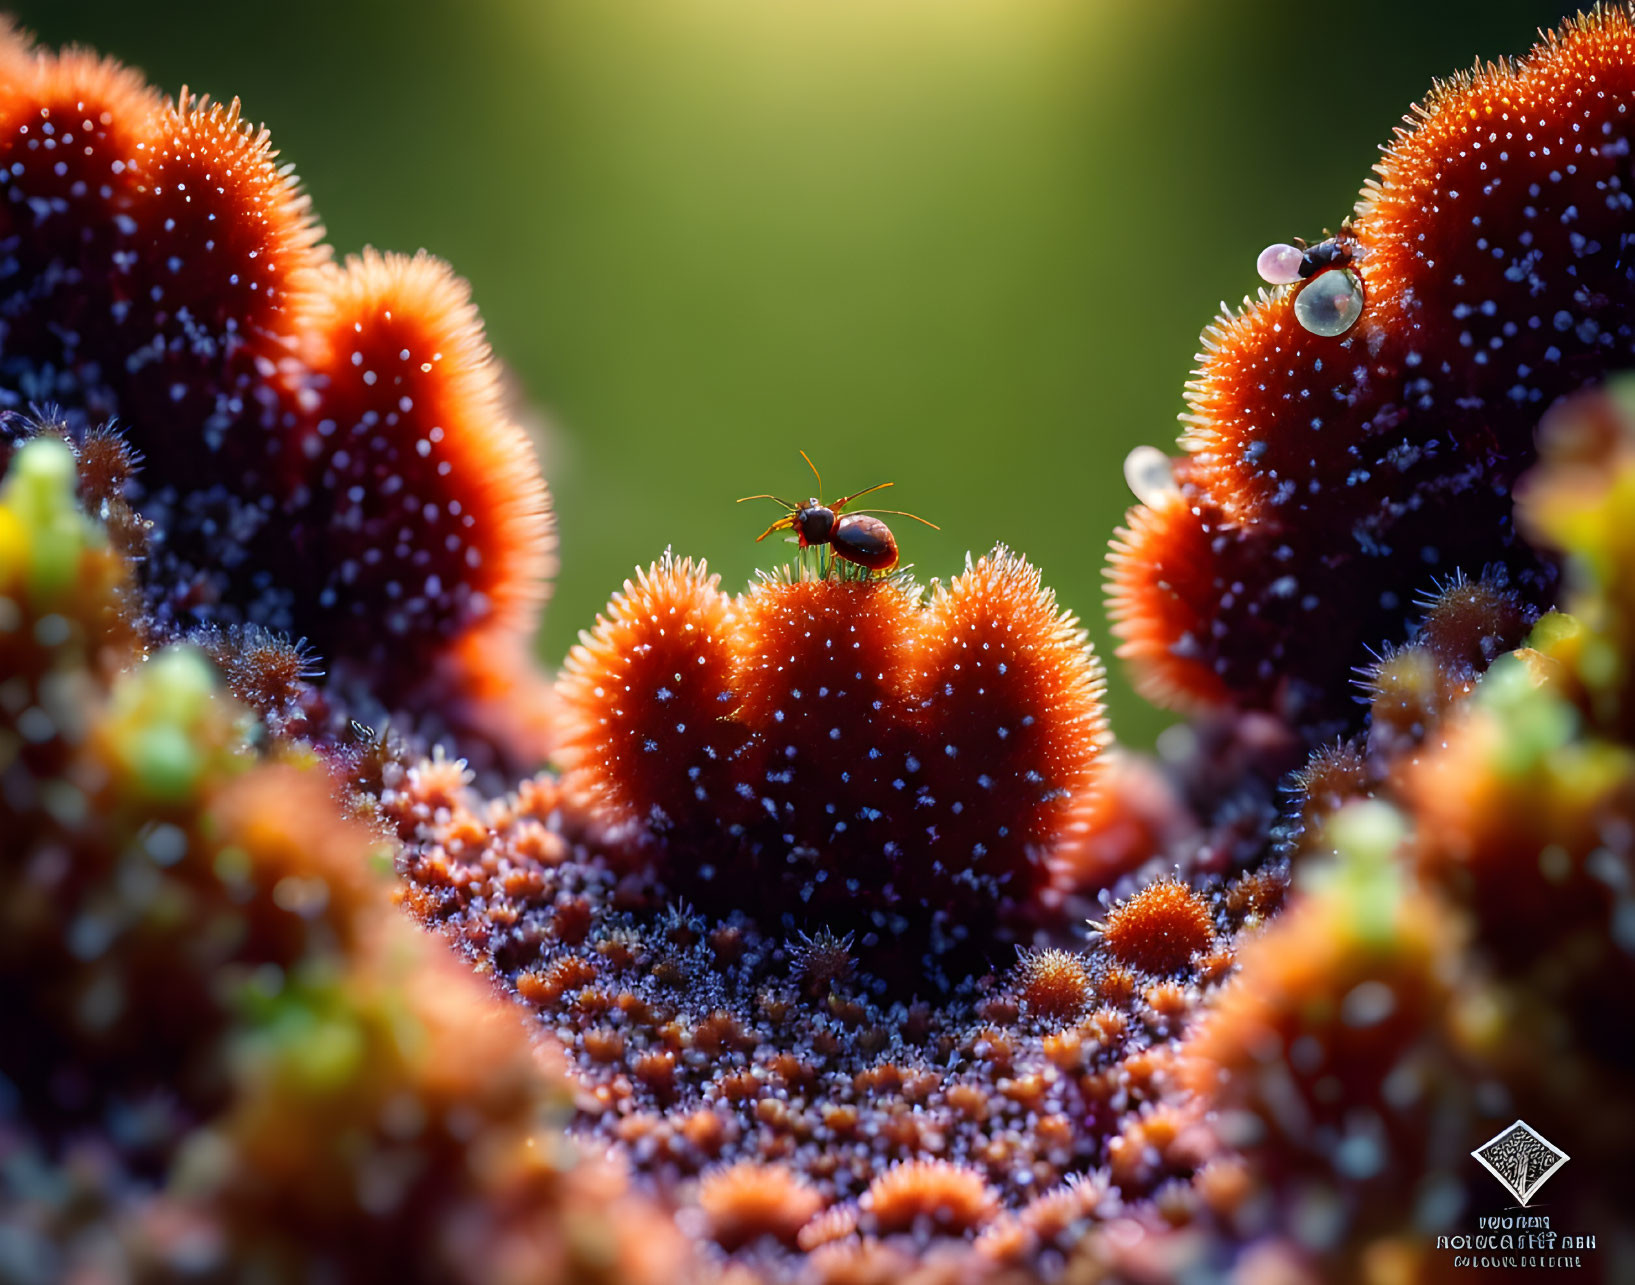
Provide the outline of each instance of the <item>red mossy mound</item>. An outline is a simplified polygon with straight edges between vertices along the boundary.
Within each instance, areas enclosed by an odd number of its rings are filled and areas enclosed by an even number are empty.
[[[864,953],[905,949],[910,960],[972,945],[1046,886],[1050,853],[1082,830],[1099,748],[1105,738],[1099,667],[1078,629],[1023,560],[1003,550],[977,561],[923,606],[903,581],[851,578],[763,583],[736,601],[724,597],[700,567],[667,560],[628,584],[584,644],[571,654],[558,689],[566,723],[564,790],[610,823],[645,833],[666,881],[698,897],[856,933]]]
[[[1620,5],[1568,24],[1519,63],[1485,67],[1439,86],[1396,135],[1338,241],[1365,295],[1360,320],[1338,337],[1313,333],[1295,315],[1301,284],[1267,294],[1210,327],[1189,396],[1188,431],[1172,497],[1133,510],[1113,563],[1112,607],[1143,692],[1172,705],[1231,704],[1274,709],[1304,723],[1348,714],[1344,677],[1365,640],[1402,638],[1415,593],[1440,572],[1507,562],[1514,590],[1538,603],[1553,592],[1554,568],[1515,540],[1509,489],[1533,456],[1532,431],[1552,401],[1635,361],[1635,271],[1623,249],[1630,208],[1628,159],[1635,92],[1635,25]]]
[[[144,462],[130,495],[164,533],[142,565],[156,619],[170,626],[255,624],[307,639],[329,666],[389,706],[436,707],[446,724],[480,724],[496,710],[468,638],[531,632],[550,569],[552,540],[545,493],[529,441],[499,408],[495,375],[465,285],[439,260],[375,255],[333,266],[306,198],[262,131],[246,126],[238,109],[183,95],[165,103],[132,72],[81,52],[36,52],[11,30],[0,33],[0,236],[9,248],[0,272],[5,341],[0,353],[0,387],[13,405],[60,405],[77,434],[116,419]],[[545,745],[539,721],[511,716],[498,728],[519,758],[535,756]]]

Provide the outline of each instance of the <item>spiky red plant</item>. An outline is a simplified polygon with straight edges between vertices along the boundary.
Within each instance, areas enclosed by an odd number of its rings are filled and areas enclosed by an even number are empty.
[[[924,607],[902,579],[844,578],[764,582],[737,600],[729,600],[700,566],[667,558],[629,584],[568,661],[558,689],[564,715],[564,788],[609,823],[638,829],[658,851],[663,878],[699,898],[856,933],[865,952],[941,953],[982,943],[987,930],[1030,903],[1047,882],[1047,856],[1081,828],[1104,729],[1100,669],[1071,616],[1063,614],[1025,560],[999,549],[935,592]]]
[[[1419,631],[1419,642],[1430,650],[1451,678],[1468,677],[1485,670],[1496,656],[1519,645],[1534,617],[1511,589],[1494,577],[1486,575],[1472,579],[1460,574],[1421,601],[1426,614]]]
[[[1072,952],[1058,949],[1045,949],[1024,954],[1018,965],[1018,995],[1028,1006],[1029,1011],[1048,1019],[1060,1019],[1077,1015],[1092,996],[1092,984],[1081,957]]]
[[[546,497],[528,439],[499,409],[493,370],[466,287],[440,260],[373,254],[335,267],[291,171],[277,162],[266,132],[245,126],[236,101],[228,107],[183,95],[165,103],[131,71],[81,52],[35,52],[9,28],[0,35],[0,236],[10,248],[0,269],[0,304],[6,320],[0,379],[12,405],[59,403],[77,434],[116,418],[145,461],[131,498],[164,532],[145,565],[155,616],[180,630],[198,622],[256,624],[307,637],[329,666],[389,703],[440,704],[458,719],[467,688],[482,686],[480,662],[531,630],[551,561]]]
[[[1207,949],[1214,941],[1213,917],[1208,902],[1194,890],[1173,877],[1152,882],[1108,912],[1102,936],[1109,953],[1123,963],[1152,973],[1165,974],[1181,971],[1193,956]]]
[[[1550,402],[1635,359],[1635,273],[1624,250],[1630,200],[1627,163],[1635,89],[1635,25],[1624,6],[1608,6],[1551,34],[1523,61],[1481,69],[1438,86],[1394,139],[1334,246],[1350,264],[1265,295],[1206,331],[1174,486],[1133,511],[1112,565],[1112,607],[1143,691],[1176,706],[1231,704],[1276,709],[1303,722],[1347,712],[1344,676],[1366,640],[1400,638],[1412,611],[1412,595],[1439,572],[1509,562],[1515,589],[1537,602],[1549,597],[1555,570],[1514,540],[1509,489],[1532,456],[1533,427]],[[1361,318],[1339,335],[1308,330],[1298,299],[1325,279],[1360,291]]]
[[[706,1174],[700,1182],[699,1204],[707,1219],[710,1237],[725,1249],[737,1250],[765,1238],[791,1246],[803,1226],[823,1208],[823,1201],[814,1189],[786,1166],[744,1161]]]
[[[998,1199],[975,1168],[943,1160],[931,1159],[900,1163],[876,1178],[861,1198],[859,1226],[875,1235],[912,1232],[918,1223],[959,1234],[977,1230],[998,1212]]]

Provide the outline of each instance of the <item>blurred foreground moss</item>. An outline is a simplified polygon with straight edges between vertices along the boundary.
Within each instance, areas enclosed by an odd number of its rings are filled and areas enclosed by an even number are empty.
[[[0,1015],[0,1277],[41,1282],[112,1271],[114,1278],[336,1279],[637,1281],[683,1279],[687,1266],[673,1227],[629,1197],[614,1172],[577,1156],[560,1135],[569,1103],[560,1077],[538,1063],[516,1014],[461,963],[397,912],[379,856],[384,836],[342,812],[338,784],[307,755],[257,754],[247,739],[252,721],[198,651],[173,647],[148,658],[126,613],[127,568],[75,502],[75,461],[61,442],[43,438],[16,450],[0,495],[0,876],[0,985],[11,998]],[[647,1220],[639,1244],[625,1236]]]

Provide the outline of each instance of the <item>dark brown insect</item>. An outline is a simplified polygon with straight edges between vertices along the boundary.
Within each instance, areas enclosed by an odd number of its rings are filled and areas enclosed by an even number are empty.
[[[1302,280],[1308,279],[1332,267],[1344,267],[1353,261],[1352,237],[1348,228],[1344,228],[1340,235],[1329,238],[1315,245],[1306,246],[1301,242],[1302,260],[1297,273]]]
[[[899,552],[895,538],[887,525],[874,515],[882,513],[910,518],[936,530],[941,528],[917,515],[895,510],[859,510],[842,514],[843,508],[855,499],[893,485],[888,481],[844,497],[827,506],[817,497],[802,503],[792,502],[773,495],[745,496],[737,502],[769,498],[789,511],[757,537],[757,543],[778,530],[793,530],[802,549],[817,545],[829,545],[838,557],[874,571],[889,571],[898,564]],[[818,490],[822,490],[821,476],[805,451],[800,451],[818,482]]]

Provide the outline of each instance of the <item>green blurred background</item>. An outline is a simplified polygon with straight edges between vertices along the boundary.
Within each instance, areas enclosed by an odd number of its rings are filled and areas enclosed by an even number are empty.
[[[46,42],[84,42],[142,67],[161,87],[240,97],[302,174],[338,250],[430,248],[471,279],[494,345],[545,424],[544,463],[559,508],[562,568],[541,646],[554,663],[632,568],[667,547],[706,558],[733,588],[782,551],[752,541],[776,510],[732,504],[747,492],[810,493],[798,446],[814,455],[832,495],[894,478],[888,503],[940,522],[942,532],[897,524],[905,559],[927,578],[1002,540],[1030,555],[1108,654],[1100,574],[1105,543],[1128,502],[1120,464],[1136,443],[1171,444],[1199,332],[1218,305],[1255,288],[1254,257],[1264,243],[1339,225],[1389,130],[1436,75],[1528,47],[1537,28],[1572,7],[1535,0],[1374,0],[1365,6],[1292,4],[1281,0],[513,0],[292,0],[276,4],[30,0],[13,11]],[[1126,739],[1147,740],[1164,720],[1130,695],[1113,663],[1114,726]]]

